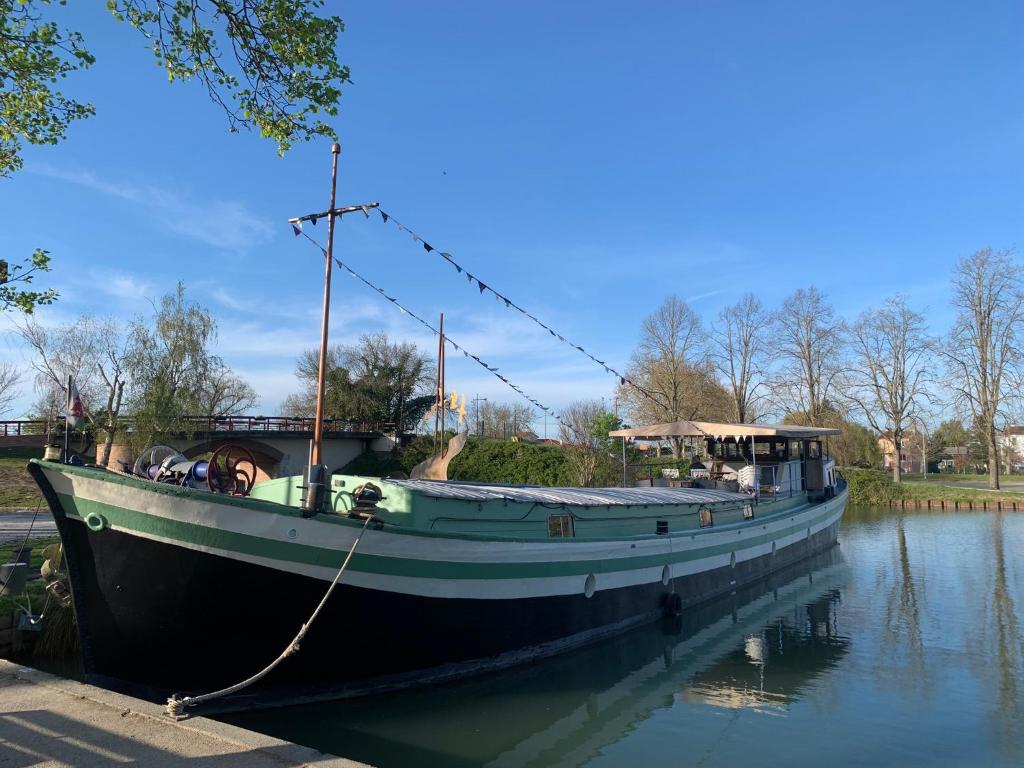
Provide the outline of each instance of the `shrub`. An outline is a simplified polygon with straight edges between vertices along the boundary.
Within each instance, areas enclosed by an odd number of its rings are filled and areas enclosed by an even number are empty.
[[[878,470],[846,467],[840,470],[849,483],[849,504],[854,505],[887,505],[890,501],[902,498],[905,490],[895,483],[888,473]]]

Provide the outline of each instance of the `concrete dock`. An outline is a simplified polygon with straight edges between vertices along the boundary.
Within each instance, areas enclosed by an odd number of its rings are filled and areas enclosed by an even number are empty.
[[[166,766],[208,766],[248,768],[307,766],[319,768],[366,768],[362,764],[202,717],[174,721],[157,705],[0,660],[0,767],[71,766],[78,768],[115,765]]]

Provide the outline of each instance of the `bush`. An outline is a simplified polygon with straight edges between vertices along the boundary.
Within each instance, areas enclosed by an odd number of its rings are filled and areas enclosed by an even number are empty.
[[[905,490],[895,483],[888,473],[878,470],[846,467],[841,470],[849,485],[849,504],[854,505],[888,505],[890,501],[897,500],[903,497]]]
[[[451,462],[449,475],[451,479],[501,483],[520,483],[553,486],[565,484],[566,465],[565,455],[561,447],[490,439],[474,439],[469,441],[461,453]]]
[[[483,438],[471,438],[449,466],[449,479],[497,483],[520,483],[550,486],[565,485],[567,469],[562,447]],[[408,475],[415,466],[433,454],[433,437],[419,435],[403,448],[390,454],[366,451],[337,471],[341,473],[377,477],[383,477],[400,471]]]

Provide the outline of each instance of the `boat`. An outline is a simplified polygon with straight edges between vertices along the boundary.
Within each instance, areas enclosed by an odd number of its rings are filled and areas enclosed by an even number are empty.
[[[256,463],[243,446],[223,445],[205,461],[188,461],[171,447],[153,446],[122,472],[70,461],[31,460],[29,471],[43,492],[62,538],[87,682],[150,699],[169,700],[169,711],[266,706],[384,692],[509,667],[578,647],[704,603],[834,545],[847,497],[845,482],[822,446],[837,429],[684,421],[613,432],[622,439],[677,438],[703,444],[712,464],[684,478],[649,477],[642,488],[562,488],[458,482],[443,479],[454,448],[409,479],[330,474],[320,461],[334,225],[336,217],[377,205],[334,207],[338,148],[335,144],[330,209],[309,217],[329,219],[317,408],[307,473],[255,483]],[[442,367],[437,399],[444,400]]]
[[[147,467],[138,475],[34,459],[28,468],[45,495],[63,541],[87,681],[153,700],[223,688],[248,677],[274,660],[318,604],[359,536],[363,537],[342,579],[296,653],[230,705],[260,705],[381,692],[505,667],[561,652],[708,601],[834,545],[847,496],[845,483],[821,449],[822,429],[702,423],[674,428],[703,435],[722,459],[722,477],[693,478],[691,487],[559,488],[337,475],[330,477],[329,507],[309,516],[302,508],[304,476],[283,477],[222,494],[194,483],[163,482]],[[745,491],[727,474],[743,475],[745,456],[758,459],[760,476],[773,481]]]

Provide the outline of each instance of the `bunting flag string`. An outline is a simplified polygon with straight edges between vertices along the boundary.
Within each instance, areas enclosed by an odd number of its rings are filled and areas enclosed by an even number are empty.
[[[573,429],[571,424],[564,423],[554,411],[526,393],[506,377],[498,373],[499,368],[490,366],[478,356],[470,353],[447,335],[445,335],[445,340],[454,350],[462,352],[463,356],[474,361],[493,375],[534,406],[551,416],[558,423]],[[435,336],[439,336],[439,331],[427,321],[402,304],[394,297],[390,296],[381,288],[371,282],[337,257],[332,257],[336,265],[396,306],[403,313],[408,315],[432,332]],[[312,243],[326,256],[326,250],[321,244],[304,232],[299,232]]]
[[[574,343],[529,312],[505,295],[481,280],[456,261],[449,252],[439,250],[414,231],[400,222],[392,215],[379,208],[377,209],[384,224],[392,223],[399,230],[409,233],[413,240],[421,244],[427,253],[436,253],[453,267],[460,274],[465,274],[470,285],[475,282],[481,295],[488,290],[498,301],[504,303],[507,308],[516,310],[537,325],[548,332],[552,337],[576,350],[604,369],[605,372],[615,376],[622,386],[628,386],[639,392],[653,402],[659,402],[654,394],[622,373],[598,359],[580,345]]]

